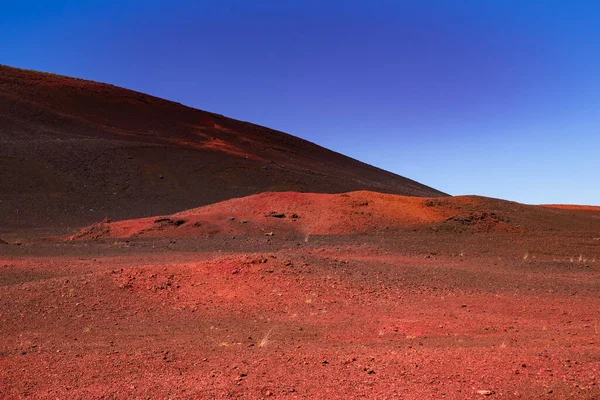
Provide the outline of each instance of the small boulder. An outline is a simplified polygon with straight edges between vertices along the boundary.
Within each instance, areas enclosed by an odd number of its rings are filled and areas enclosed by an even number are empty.
[[[177,227],[184,224],[186,221],[181,219],[161,218],[154,220],[154,224],[159,226],[159,228],[163,228],[171,226]]]

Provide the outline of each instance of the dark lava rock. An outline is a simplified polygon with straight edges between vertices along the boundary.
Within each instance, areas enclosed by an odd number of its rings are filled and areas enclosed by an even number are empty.
[[[168,218],[161,218],[154,221],[154,224],[158,224],[161,227],[173,226],[177,227],[185,223],[185,220],[179,219],[175,220]]]

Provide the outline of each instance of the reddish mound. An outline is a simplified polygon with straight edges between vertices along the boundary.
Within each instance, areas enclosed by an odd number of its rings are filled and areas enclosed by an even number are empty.
[[[278,193],[270,192],[227,201],[166,216],[97,224],[85,229],[74,237],[83,238],[146,236],[189,237],[217,234],[267,234],[271,232],[278,234],[340,234],[371,231],[377,227],[394,226],[435,222],[445,218],[431,208],[425,207],[423,198],[389,195],[370,192],[355,192],[338,195],[290,192]]]
[[[166,213],[266,191],[287,191],[337,193],[356,190],[369,190],[406,195],[436,197],[443,193],[413,181],[365,164],[290,135],[110,85],[0,66],[0,183],[0,228],[79,226],[99,220],[107,215],[120,219],[133,218]]]
[[[573,226],[586,226],[585,220],[577,219],[564,212],[488,198],[469,196],[440,199],[428,199],[361,191],[335,195],[326,194],[286,192],[282,193],[267,193],[235,199],[166,216],[129,220],[111,223],[103,222],[84,229],[71,238],[76,239],[93,239],[105,237],[197,237],[220,234],[227,235],[280,235],[293,236],[377,233],[389,230],[427,226],[436,229],[483,231],[511,231],[527,229],[559,228]]]

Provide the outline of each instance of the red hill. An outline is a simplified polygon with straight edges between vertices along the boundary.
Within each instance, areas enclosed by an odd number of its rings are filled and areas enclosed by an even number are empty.
[[[380,234],[397,230],[421,228],[461,232],[518,232],[548,230],[600,230],[600,212],[596,212],[590,217],[589,212],[547,208],[476,196],[449,197],[441,199],[412,197],[361,191],[341,194],[325,194],[286,192],[282,193],[267,193],[229,200],[219,203],[164,216],[95,224],[74,235],[72,239],[94,239],[108,237],[126,238],[131,237],[200,237],[218,235],[267,235],[305,237],[312,235]]]
[[[181,210],[266,191],[287,191],[332,193],[366,190],[414,196],[438,197],[443,193],[414,181],[368,165],[288,134],[110,85],[55,75],[0,66],[0,178],[3,188],[0,192],[0,227],[20,228],[85,225],[108,216],[119,219],[171,213]]]

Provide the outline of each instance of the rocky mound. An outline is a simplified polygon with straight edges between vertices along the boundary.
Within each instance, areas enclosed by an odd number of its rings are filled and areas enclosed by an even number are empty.
[[[290,192],[276,193],[266,193],[226,201],[165,216],[112,222],[107,221],[87,227],[74,235],[70,239],[93,239],[111,237],[199,237],[215,235],[276,235],[306,237],[312,235],[377,234],[396,230],[422,228],[460,232],[504,232],[546,229],[568,229],[575,226],[588,226],[592,229],[600,228],[600,211],[594,221],[583,215],[574,215],[570,212],[474,196],[467,196],[438,199],[428,199],[360,191],[341,194],[323,194]]]

